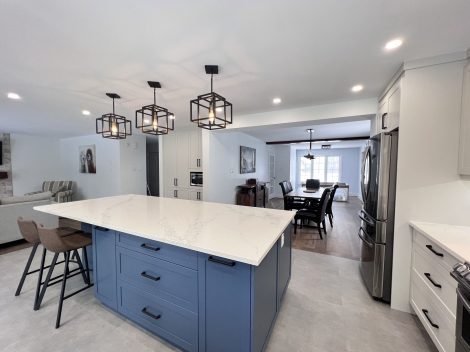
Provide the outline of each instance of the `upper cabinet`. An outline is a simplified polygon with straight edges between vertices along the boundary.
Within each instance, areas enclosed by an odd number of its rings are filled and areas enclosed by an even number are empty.
[[[459,160],[459,173],[462,175],[470,175],[470,59],[466,65],[464,69],[463,86],[462,96],[461,119],[460,137]]]
[[[387,92],[383,98],[379,101],[377,114],[375,118],[371,124],[371,136],[384,132],[388,132],[393,130],[399,127],[400,109],[401,85],[401,78],[399,78],[391,87]]]
[[[202,170],[202,133],[200,129],[189,132],[189,168],[192,170]]]

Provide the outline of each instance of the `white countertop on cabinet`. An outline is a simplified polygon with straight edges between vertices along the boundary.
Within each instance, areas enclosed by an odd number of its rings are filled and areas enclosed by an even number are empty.
[[[440,246],[447,251],[457,259],[462,262],[470,262],[470,226],[461,226],[412,221],[409,224],[415,229],[438,244]]]
[[[294,217],[295,213],[290,211],[240,206],[200,201],[195,201],[139,195],[124,195],[34,207],[35,210],[99,226],[153,240],[253,265],[259,265]]]

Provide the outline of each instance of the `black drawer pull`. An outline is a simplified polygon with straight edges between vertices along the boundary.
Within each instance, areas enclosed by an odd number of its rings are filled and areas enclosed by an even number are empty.
[[[209,256],[208,260],[212,262],[213,262],[224,265],[232,267],[236,265],[236,262],[232,261],[228,261],[216,258],[212,256]]]
[[[102,231],[105,232],[110,230],[107,228],[102,227],[98,226],[95,226],[95,229],[99,231]]]
[[[148,309],[144,307],[144,308],[140,311],[144,314],[156,320],[160,319],[161,317],[161,315],[160,314],[156,315],[153,314],[146,310]]]
[[[437,256],[442,257],[444,257],[444,254],[436,251],[436,250],[433,249],[432,245],[426,245],[426,249],[427,248]]]
[[[437,283],[431,278],[431,274],[429,273],[424,273],[424,274],[426,277],[435,287],[442,288],[442,285]]]
[[[424,309],[422,309],[422,311],[424,314],[426,318],[431,325],[433,327],[437,329],[439,329],[439,325],[435,324],[430,318],[428,315],[428,310]]]
[[[144,270],[141,274],[141,276],[154,281],[158,281],[160,280],[160,276],[154,276],[147,274]]]
[[[158,251],[160,250],[160,247],[154,247],[148,244],[144,243],[140,245],[142,246],[141,247],[149,250]]]

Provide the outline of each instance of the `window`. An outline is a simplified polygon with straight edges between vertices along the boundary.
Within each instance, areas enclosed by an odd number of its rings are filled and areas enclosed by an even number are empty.
[[[310,178],[318,179],[322,182],[339,182],[341,176],[340,173],[340,156],[316,156],[314,160],[311,161],[303,157],[300,157],[300,180],[301,184],[305,184],[306,180]]]

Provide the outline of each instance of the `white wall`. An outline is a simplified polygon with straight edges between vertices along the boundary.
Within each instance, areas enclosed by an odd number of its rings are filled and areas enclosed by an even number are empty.
[[[273,187],[274,189],[273,197],[282,197],[282,192],[279,183],[286,180],[291,180],[291,145],[273,145],[272,147],[275,157],[275,183]]]
[[[409,311],[409,293],[412,237],[409,225],[410,220],[434,222],[470,226],[470,179],[460,177],[457,173],[458,161],[459,123],[464,61],[460,61],[405,71],[402,90],[398,162],[394,253],[392,295],[392,308]]]
[[[268,181],[269,177],[268,160],[272,147],[266,145],[265,142],[241,132],[221,132],[211,131],[211,133],[203,133],[202,139],[203,147],[204,196],[204,200],[208,201],[231,204],[235,204],[236,200],[236,186],[244,184],[247,178],[256,178],[261,181]],[[244,146],[251,147],[256,149],[256,173],[240,174],[239,158],[240,146]]]
[[[28,192],[38,191],[41,190],[43,181],[50,180],[61,180],[62,174],[62,169],[60,161],[60,143],[58,138],[45,137],[20,134],[10,134],[11,142],[12,175],[13,191],[15,196],[23,195]]]
[[[146,194],[146,148],[145,137],[141,135],[134,135],[124,140],[116,141],[118,140],[104,139],[99,134],[61,139],[60,142],[60,159],[62,167],[63,179],[74,181],[76,184],[73,199],[75,200],[95,198],[115,195],[132,193],[137,194]],[[96,145],[96,174],[89,174],[79,173],[78,164],[78,150],[79,146],[92,144]]]

